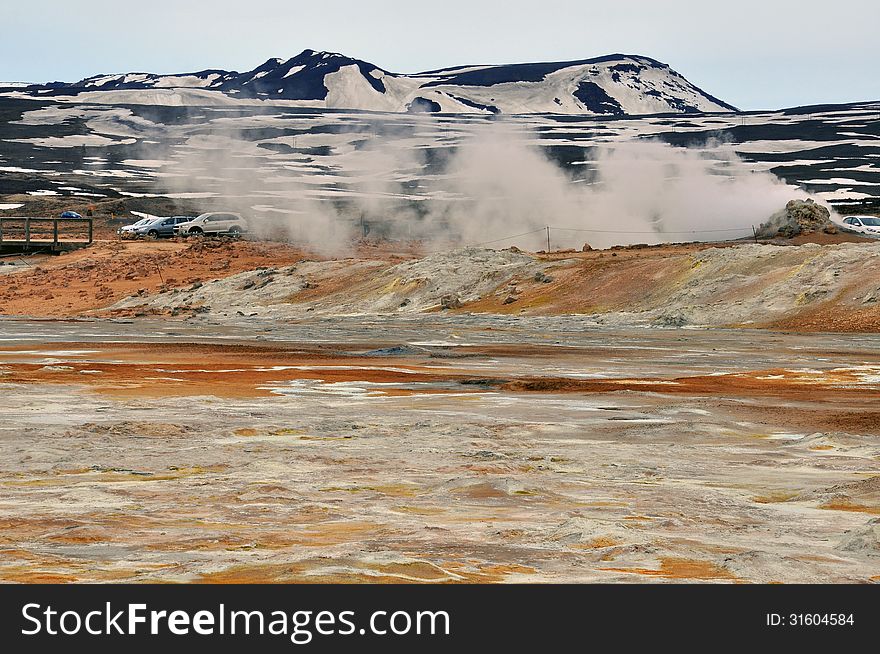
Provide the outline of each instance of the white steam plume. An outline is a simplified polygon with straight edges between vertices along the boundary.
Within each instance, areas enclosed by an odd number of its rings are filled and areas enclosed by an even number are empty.
[[[491,247],[519,246],[530,249],[544,248],[546,236],[538,233],[517,238],[506,238],[550,226],[553,247],[579,247],[585,242],[595,247],[624,244],[743,238],[793,198],[807,195],[767,172],[753,172],[732,150],[712,143],[703,148],[682,148],[651,140],[608,142],[592,147],[593,160],[584,162],[585,178],[576,178],[547,157],[535,133],[503,119],[479,124],[469,124],[460,142],[444,158],[441,174],[425,174],[425,152],[414,143],[412,128],[397,134],[384,124],[381,133],[357,147],[336,148],[324,177],[343,181],[349,189],[338,203],[317,197],[321,178],[311,178],[282,155],[268,151],[234,131],[213,129],[209,136],[193,136],[175,152],[176,169],[165,179],[176,190],[189,193],[215,189],[221,197],[216,203],[254,219],[256,206],[264,217],[252,220],[257,235],[285,237],[328,254],[344,251],[373,224],[372,236],[422,239],[430,249],[495,241]]]
[[[806,195],[767,172],[753,172],[733,151],[712,145],[701,149],[677,148],[659,141],[628,141],[604,144],[596,150],[592,183],[574,180],[553,162],[520,130],[494,125],[482,130],[455,152],[448,165],[444,188],[469,200],[434,208],[434,216],[449,224],[449,234],[459,234],[464,242],[488,241],[550,226],[554,246],[573,247],[588,242],[595,248],[623,244],[702,240],[722,240],[752,235],[751,231],[795,196]],[[540,234],[509,241],[540,248],[546,238]]]

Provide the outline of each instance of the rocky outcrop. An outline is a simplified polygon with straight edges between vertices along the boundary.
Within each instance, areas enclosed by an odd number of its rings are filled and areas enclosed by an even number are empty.
[[[759,237],[772,237],[779,236],[790,238],[802,234],[807,234],[820,231],[836,232],[836,228],[830,220],[830,212],[827,207],[816,203],[811,199],[802,200],[794,199],[786,204],[785,208],[777,212],[758,228],[757,233]]]

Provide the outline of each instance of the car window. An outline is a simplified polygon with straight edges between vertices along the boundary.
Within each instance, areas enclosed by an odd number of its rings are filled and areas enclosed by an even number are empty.
[[[173,219],[170,219],[166,220],[161,223],[163,226],[168,225],[170,225],[174,223]]]
[[[862,226],[861,220],[854,218],[852,224],[858,226]]]

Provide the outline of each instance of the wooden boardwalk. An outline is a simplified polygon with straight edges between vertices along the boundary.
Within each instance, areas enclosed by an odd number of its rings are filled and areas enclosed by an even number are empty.
[[[43,252],[56,253],[88,246],[93,242],[93,218],[10,217],[0,216],[0,254],[29,253]]]

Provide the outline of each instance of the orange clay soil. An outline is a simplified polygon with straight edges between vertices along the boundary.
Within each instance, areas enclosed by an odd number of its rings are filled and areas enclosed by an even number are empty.
[[[673,579],[726,580],[736,580],[735,576],[729,571],[711,562],[681,558],[661,558],[660,570],[641,568],[600,568],[604,570],[625,573],[629,573]]]
[[[64,318],[93,313],[135,293],[152,294],[164,289],[184,287],[262,267],[284,267],[301,260],[322,258],[286,243],[206,240],[193,242],[176,240],[154,241],[100,240],[90,247],[60,256],[28,259],[30,267],[0,277],[0,315],[22,315],[51,318]],[[466,312],[519,313],[544,315],[627,310],[634,306],[661,305],[668,292],[689,269],[692,253],[711,247],[728,247],[736,242],[639,246],[587,252],[563,251],[536,255],[539,260],[560,263],[549,271],[554,281],[544,284],[528,278],[514,280],[521,291],[517,302],[505,305],[506,292],[491,294],[458,310]],[[795,330],[877,331],[880,327],[880,307],[842,311],[816,306],[816,315],[798,314],[788,322],[765,326]],[[424,255],[420,243],[384,243],[363,241],[354,244],[346,256],[392,263]],[[336,279],[329,279],[317,289],[300,294],[297,299],[314,299],[350,285],[353,279],[342,271]],[[797,242],[837,243],[866,240],[850,234],[801,236]],[[837,321],[830,328],[826,314]]]
[[[224,277],[263,266],[291,265],[305,256],[302,250],[282,244],[233,241],[178,242],[174,241],[116,241],[97,241],[91,247],[55,257],[44,257],[31,261],[31,268],[9,275],[0,276],[0,314],[59,318],[73,316],[109,305],[141,290],[151,294],[161,290]]]
[[[781,403],[776,406],[771,405],[765,406],[754,404],[749,405],[749,420],[757,424],[784,424],[788,429],[813,433],[818,431],[843,432],[880,435],[880,411],[870,409],[870,399],[867,406],[854,406],[845,411],[833,403],[816,402],[795,404]],[[833,394],[836,390],[821,386],[821,393],[824,399],[829,392]],[[825,449],[833,449],[832,445],[820,444],[813,447],[818,451]]]
[[[319,380],[327,383],[358,382],[388,384],[367,389],[391,396],[417,393],[448,392],[448,383],[470,382],[455,392],[479,392],[492,388],[514,393],[606,393],[624,391],[649,392],[672,395],[738,397],[776,397],[808,400],[815,397],[820,387],[824,399],[856,397],[862,400],[880,398],[880,391],[860,383],[859,370],[842,369],[819,372],[800,372],[776,369],[718,375],[665,378],[578,379],[557,377],[486,379],[481,371],[442,367],[433,359],[427,367],[420,361],[403,358],[347,356],[329,346],[304,349],[175,343],[143,344],[58,343],[34,348],[50,357],[54,348],[91,350],[81,356],[66,355],[63,362],[50,365],[28,359],[34,355],[18,354],[15,349],[0,348],[1,381],[14,384],[80,384],[105,395],[165,397],[182,396],[252,397],[272,395],[271,387],[295,380]],[[872,428],[877,416],[858,412],[848,417]],[[492,349],[471,348],[472,353],[488,354]],[[409,384],[428,384],[413,390]]]
[[[479,312],[524,315],[548,315],[574,313],[599,313],[661,306],[693,265],[692,254],[708,248],[724,248],[752,241],[667,244],[649,246],[639,245],[613,249],[582,252],[562,251],[535,255],[541,260],[561,264],[548,270],[553,282],[543,283],[527,277],[513,280],[519,291],[516,302],[504,304],[510,293],[504,291],[487,295],[454,311],[458,313]],[[829,327],[820,308],[814,319],[806,314],[797,313],[786,322],[768,324],[764,327],[801,331],[880,331],[880,306],[860,311],[847,307],[842,312],[835,307],[832,312],[840,329]],[[814,243],[826,245],[850,242],[869,242],[873,240],[852,234],[840,233],[835,235],[816,233],[777,243],[799,245]],[[791,274],[787,269],[772,270],[737,289],[736,295],[745,298],[756,294],[771,276],[782,277]],[[728,300],[738,299],[728,294]]]
[[[802,332],[880,332],[880,303],[869,306],[858,306],[858,301],[850,298],[849,306],[843,303],[840,296],[831,300],[819,303],[792,316],[768,323],[763,326],[768,328],[787,331]]]
[[[824,398],[836,395],[842,398],[848,395],[861,398],[880,398],[880,391],[870,386],[859,386],[860,378],[857,371],[847,369],[823,372],[814,374],[780,369],[770,369],[728,374],[671,378],[619,379],[606,379],[590,380],[548,377],[512,380],[501,386],[504,390],[515,392],[560,393],[597,393],[615,391],[631,391],[693,396],[697,395],[711,395],[750,397],[780,397],[809,400],[816,397],[819,387]]]
[[[287,564],[262,564],[232,567],[221,571],[203,574],[199,579],[200,583],[220,584],[241,583],[335,583],[357,584],[446,583],[497,583],[503,581],[511,574],[532,575],[538,572],[532,568],[516,564],[482,564],[466,569],[458,561],[447,561],[440,565],[424,562],[412,562],[388,564],[371,563],[366,565],[356,561],[341,560],[337,563],[339,568],[346,568],[334,573],[320,572],[322,561],[309,561]]]
[[[691,253],[708,246],[666,246],[639,250],[601,251],[566,255],[569,261],[547,271],[554,281],[545,284],[528,278],[516,281],[521,292],[516,303],[504,304],[508,293],[490,294],[462,308],[457,312],[482,312],[515,314],[598,313],[626,308],[637,302],[642,305],[651,303],[652,298],[661,303],[665,290],[691,266]],[[561,259],[558,255],[540,257],[551,261]],[[646,292],[646,285],[653,286],[652,290]]]
[[[87,355],[88,361],[68,356],[64,362],[52,365],[25,361],[12,350],[0,349],[3,383],[32,384],[69,384],[84,385],[99,393],[118,397],[131,396],[165,397],[186,396],[249,397],[268,396],[272,394],[267,385],[276,386],[292,380],[321,380],[329,383],[346,382],[363,382],[389,384],[374,390],[386,395],[407,395],[415,391],[402,387],[414,383],[439,383],[473,378],[477,375],[424,367],[396,358],[392,364],[387,358],[350,357],[325,353],[319,350],[305,351],[250,347],[181,344],[143,345],[134,344],[123,346],[86,343],[76,345],[64,344],[63,348],[77,347],[98,352]],[[432,393],[441,389],[419,388],[418,393]],[[478,386],[461,392],[478,391]],[[43,347],[47,353],[53,350]]]
[[[30,266],[18,272],[0,276],[0,315],[21,315],[52,318],[64,318],[85,314],[108,306],[140,291],[148,294],[221,278],[262,267],[284,267],[305,259],[318,259],[322,257],[289,244],[266,241],[239,241],[208,239],[193,242],[178,239],[157,241],[108,239],[95,242],[92,246],[59,256],[43,256],[26,259]],[[390,244],[362,241],[353,244],[348,256],[397,262],[421,255],[419,243],[398,243]]]

